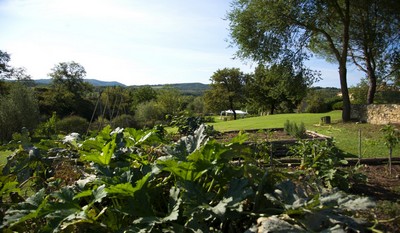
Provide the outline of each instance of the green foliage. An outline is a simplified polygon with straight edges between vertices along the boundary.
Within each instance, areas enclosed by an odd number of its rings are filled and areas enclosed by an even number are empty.
[[[307,136],[305,126],[303,122],[299,123],[301,124],[299,125],[298,126],[296,122],[291,122],[288,120],[287,120],[284,125],[284,132],[288,133],[287,134],[292,136],[298,139],[301,139],[306,137]]]
[[[56,127],[58,131],[67,134],[74,132],[81,134],[85,134],[87,131],[89,124],[89,123],[85,118],[78,116],[68,116],[56,122]]]
[[[384,143],[388,148],[392,149],[397,146],[396,145],[400,143],[400,131],[397,129],[392,125],[388,124],[389,125],[385,125],[381,130],[384,134]]]
[[[260,65],[255,69],[255,72],[251,79],[247,84],[247,97],[253,108],[257,108],[259,112],[266,113],[267,111],[271,114],[274,114],[277,109],[280,112],[292,112],[304,97],[305,97],[307,88],[312,82],[310,77],[305,76],[305,72],[298,73],[297,71],[293,69],[293,64],[286,62],[285,63],[274,65],[267,67]]]
[[[212,83],[210,85],[210,90],[206,91],[204,98],[205,98],[206,108],[210,111],[215,112],[219,112],[223,110],[236,110],[245,103],[245,85],[249,75],[246,75],[237,68],[223,68],[225,69],[220,69],[215,72],[210,79]],[[234,114],[234,119],[236,119],[236,114]]]
[[[136,128],[137,126],[137,124],[135,120],[134,116],[126,114],[122,114],[112,119],[111,124],[112,126],[116,128],[116,127],[125,128]]]
[[[352,171],[347,171],[339,166],[347,164],[344,155],[334,146],[333,142],[326,140],[322,141],[312,140],[302,140],[297,142],[297,144],[290,149],[291,153],[295,156],[301,157],[301,167],[307,171],[312,173],[315,175],[317,184],[321,180],[326,187],[330,188],[337,187],[343,190],[348,190],[351,186],[353,181],[358,181],[363,179],[363,176]]]
[[[400,131],[393,126],[389,124],[385,126],[380,130],[384,133],[384,143],[389,149],[389,172],[391,175],[392,169],[392,156],[393,150],[400,142]]]
[[[39,110],[37,102],[31,89],[19,83],[16,83],[12,85],[8,95],[4,96],[0,96],[0,141],[5,140],[10,140],[13,133],[18,132],[25,126],[28,130],[33,130],[38,123],[39,119]]]
[[[332,110],[343,110],[343,102],[337,102],[332,105]]]
[[[48,138],[50,138],[58,133],[57,128],[57,121],[59,120],[56,114],[56,112],[53,112],[52,116],[45,122],[41,123],[35,130],[35,136],[39,137],[44,136]]]
[[[340,91],[339,89],[331,88],[313,88],[308,91],[307,96],[303,100],[299,110],[302,111],[312,113],[321,113],[330,111],[335,110],[341,110],[343,105],[342,98],[337,95]]]
[[[150,102],[145,102],[138,105],[134,117],[137,123],[140,127],[148,127],[150,128],[157,124],[161,123],[165,119],[163,114],[159,106],[156,101],[148,101]]]
[[[205,124],[205,120],[203,117],[199,117],[189,116],[190,117],[184,116],[174,116],[172,121],[171,124],[172,126],[177,127],[178,127],[178,132],[182,135],[188,135],[193,134],[195,130],[199,128],[204,122]]]
[[[269,216],[279,219],[290,218],[289,224],[298,225],[301,230],[326,230],[338,225],[360,230],[363,226],[356,223],[351,216],[359,209],[364,209],[374,205],[367,198],[362,199],[340,193],[310,189],[308,184],[296,184],[286,181],[290,178],[297,179],[294,175],[269,168],[260,169],[254,159],[251,148],[245,142],[248,135],[242,134],[227,144],[221,144],[207,138],[204,124],[192,134],[186,136],[174,143],[166,144],[159,129],[146,131],[129,128],[112,130],[110,126],[105,128],[92,138],[87,139],[71,138],[62,142],[53,142],[60,147],[41,148],[41,155],[31,155],[25,150],[18,150],[14,160],[10,160],[3,172],[8,178],[1,177],[1,187],[4,206],[1,224],[2,231],[33,232],[83,232],[88,229],[100,232],[244,232],[252,227],[260,216]],[[68,162],[77,157],[79,161],[73,166],[82,174],[67,185],[64,180],[48,171],[55,169],[54,165],[56,161]],[[28,168],[36,174],[32,177],[42,177],[42,183],[36,184],[34,194],[24,194],[23,190],[17,189],[17,185],[33,178],[24,171]],[[12,202],[10,196],[12,192],[19,193],[19,201]],[[325,213],[329,213],[329,217],[338,221],[328,221],[322,217]],[[306,221],[311,215],[318,224]],[[60,155],[56,160],[50,159],[55,152]]]
[[[85,69],[80,64],[73,62],[62,62],[56,65],[52,68],[52,72],[48,74],[52,79],[52,86],[44,93],[44,101],[48,112],[56,112],[60,117],[64,117],[72,115],[79,115],[89,120],[93,112],[94,104],[90,100],[86,98],[86,94],[94,88],[90,84],[84,81],[86,73]]]
[[[389,85],[386,85],[386,83],[378,82],[377,85],[378,85],[378,89],[375,94],[374,100],[373,104],[399,104],[400,102],[400,93],[398,89],[390,87]],[[350,91],[352,95],[352,104],[367,104],[367,98],[369,86],[367,82],[367,80],[363,79],[360,83],[350,89]]]

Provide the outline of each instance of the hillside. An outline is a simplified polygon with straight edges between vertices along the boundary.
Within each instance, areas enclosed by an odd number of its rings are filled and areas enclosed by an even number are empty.
[[[153,88],[154,89],[160,89],[164,87],[169,87],[177,89],[183,94],[186,95],[191,95],[198,96],[204,94],[205,91],[209,89],[209,85],[208,84],[196,83],[180,83],[176,84],[168,84],[148,85],[137,85],[129,86],[133,88],[138,88],[144,86],[149,86]]]
[[[83,80],[93,85],[94,86],[125,86],[124,84],[114,81],[104,81],[93,79],[85,79]],[[51,83],[51,79],[36,79],[34,80],[33,80],[36,84],[41,85],[48,85]]]

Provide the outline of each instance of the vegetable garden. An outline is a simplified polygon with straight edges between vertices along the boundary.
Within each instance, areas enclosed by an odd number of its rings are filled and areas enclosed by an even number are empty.
[[[352,167],[341,167],[345,160],[333,145],[323,142],[301,142],[293,149],[302,159],[302,167],[274,168],[260,163],[256,154],[245,142],[249,136],[244,133],[225,143],[218,142],[209,137],[209,129],[203,125],[194,132],[174,142],[161,126],[148,131],[129,128],[112,130],[109,126],[97,134],[82,138],[72,134],[58,140],[48,139],[32,144],[28,137],[17,144],[6,146],[15,149],[3,168],[0,182],[1,196],[0,218],[2,232],[221,232],[256,232],[271,231],[314,232],[360,231],[380,229],[380,223],[371,212],[366,210],[375,206],[375,202],[368,197],[352,195],[348,192],[354,184],[365,182],[365,176]]]

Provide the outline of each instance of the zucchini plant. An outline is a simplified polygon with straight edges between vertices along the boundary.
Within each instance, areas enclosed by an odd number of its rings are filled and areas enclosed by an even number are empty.
[[[300,231],[321,230],[331,230],[337,227],[350,226],[351,229],[358,230],[368,226],[354,221],[352,215],[356,209],[347,208],[346,203],[358,203],[361,209],[370,207],[374,204],[368,199],[364,199],[313,186],[308,183],[300,182],[297,173],[289,173],[282,169],[260,167],[252,148],[244,143],[247,139],[247,134],[241,134],[230,142],[223,144],[205,136],[205,126],[201,126],[190,135],[186,136],[175,142],[167,142],[159,130],[112,129],[107,127],[93,137],[84,139],[77,137],[71,140],[54,143],[64,150],[58,149],[59,159],[75,162],[69,164],[77,171],[73,179],[68,182],[53,173],[45,173],[43,185],[35,189],[34,193],[25,193],[25,186],[20,186],[28,176],[18,179],[18,172],[28,167],[25,162],[26,152],[17,152],[23,155],[20,160],[10,160],[1,177],[1,199],[2,203],[1,212],[1,228],[3,232],[80,232],[84,231],[115,232],[252,232],[263,219],[284,219],[285,225],[296,226]],[[54,147],[47,150],[42,145],[39,161],[50,161],[50,157],[54,157]],[[317,226],[306,219],[311,216],[324,224]],[[39,168],[52,171],[53,162]],[[19,200],[12,200],[12,193],[18,194]],[[29,175],[34,175],[32,168]],[[266,228],[276,230],[279,228]]]

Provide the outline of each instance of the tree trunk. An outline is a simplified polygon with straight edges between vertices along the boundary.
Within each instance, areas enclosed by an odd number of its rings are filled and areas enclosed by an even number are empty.
[[[343,17],[343,22],[344,26],[343,31],[343,42],[341,54],[339,60],[338,58],[339,64],[339,72],[341,88],[342,95],[343,101],[343,105],[342,118],[343,122],[347,122],[350,121],[351,111],[351,106],[348,89],[347,82],[347,67],[346,69],[348,52],[349,41],[350,35],[349,37],[350,19],[350,0],[346,0],[345,3],[345,7]]]
[[[275,108],[275,104],[272,104],[271,107],[270,111],[270,115],[273,115],[274,113]]]
[[[351,106],[348,89],[347,84],[347,76],[346,61],[344,61],[344,65],[340,64],[339,69],[340,80],[342,97],[343,99],[343,105],[342,118],[343,122],[347,122],[350,121],[351,107]]]
[[[389,151],[389,159],[388,163],[389,167],[389,173],[391,176],[392,172],[392,150],[393,152],[392,146],[390,146]]]
[[[372,67],[368,67],[368,70],[369,86],[367,98],[367,104],[373,104],[376,91],[377,86],[377,82],[375,73],[372,69]]]

